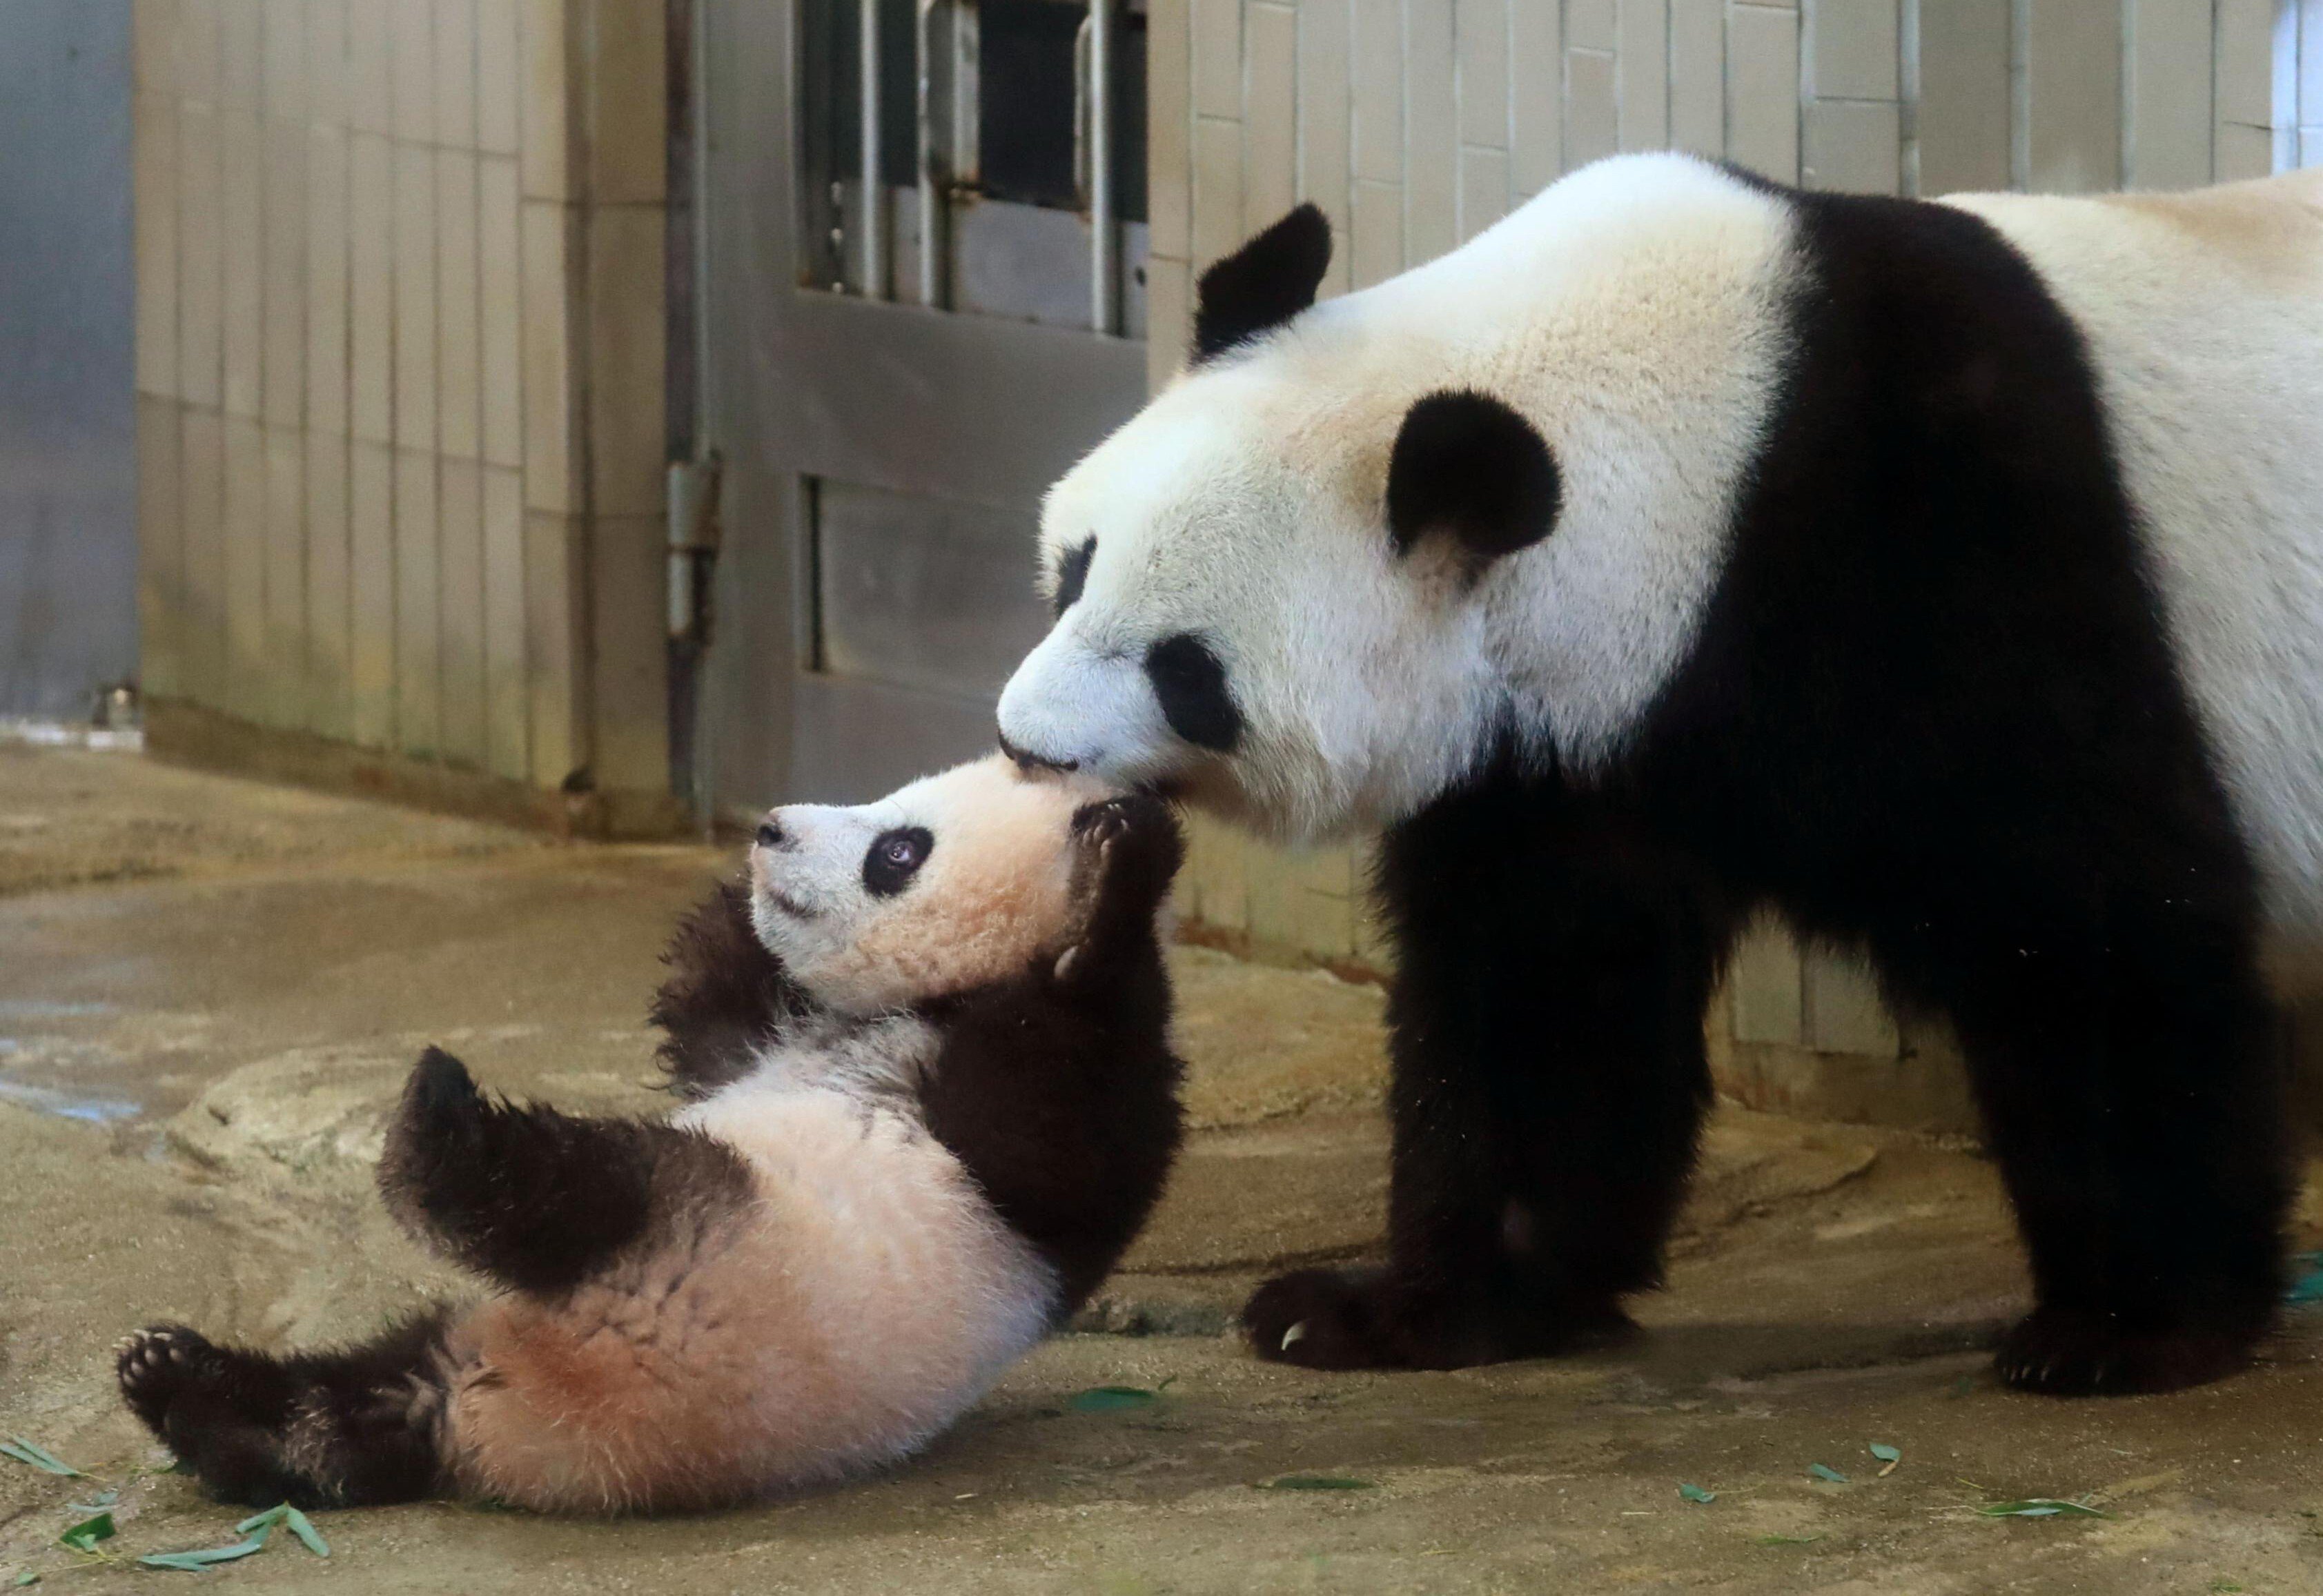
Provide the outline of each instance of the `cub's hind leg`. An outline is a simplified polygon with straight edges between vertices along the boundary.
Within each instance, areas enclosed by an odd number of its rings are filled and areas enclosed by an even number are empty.
[[[181,1325],[152,1326],[122,1342],[115,1369],[123,1397],[134,1413],[220,1500],[258,1507],[286,1501],[303,1507],[368,1505],[411,1500],[430,1493],[442,1479],[438,1437],[445,1380],[442,1316],[414,1317],[357,1348],[280,1358],[216,1344]]]
[[[730,1147],[697,1132],[643,1121],[573,1116],[540,1105],[514,1105],[483,1096],[457,1059],[431,1048],[415,1068],[390,1130],[378,1179],[388,1206],[409,1228],[451,1258],[519,1291],[551,1295],[570,1289],[618,1256],[691,1215],[732,1208],[748,1201],[753,1187],[746,1164]]]

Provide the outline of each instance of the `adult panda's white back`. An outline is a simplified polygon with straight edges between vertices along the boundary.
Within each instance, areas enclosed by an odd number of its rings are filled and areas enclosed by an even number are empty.
[[[2081,331],[2184,678],[2218,755],[2233,803],[2255,853],[2274,929],[2303,942],[2323,939],[2323,170],[2181,194],[2070,197],[1986,195],[1955,197],[1946,202],[1983,217],[2027,257]]]

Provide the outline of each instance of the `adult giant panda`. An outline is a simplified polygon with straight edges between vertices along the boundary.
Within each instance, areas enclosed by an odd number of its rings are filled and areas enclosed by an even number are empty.
[[[1307,839],[1383,826],[1377,885],[1395,942],[1392,1197],[1384,1268],[1290,1274],[1261,1289],[1245,1316],[1261,1355],[1317,1366],[1454,1366],[1558,1350],[1623,1326],[1621,1298],[1653,1285],[1708,1098],[1703,1012],[1737,927],[1760,905],[1871,957],[1896,1002],[1953,1022],[2030,1253],[2037,1302],[1997,1354],[2009,1383],[2056,1394],[2170,1390],[2233,1369],[2270,1322],[2292,1179],[2260,938],[2323,930],[2323,171],[2180,195],[1908,200],[1797,192],[1686,156],[1617,158],[1574,173],[1455,252],[1372,289],[1314,305],[1331,241],[1320,214],[1300,208],[1203,276],[1192,369],[1054,487],[1042,528],[1059,619],[1005,690],[998,725],[1018,759],[1164,786],[1277,836]]]

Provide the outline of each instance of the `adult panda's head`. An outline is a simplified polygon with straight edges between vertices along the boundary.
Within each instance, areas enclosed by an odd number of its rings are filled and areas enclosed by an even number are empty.
[[[771,811],[758,827],[749,855],[752,922],[759,939],[808,997],[824,1008],[858,1015],[910,1007],[1017,976],[1043,956],[1054,958],[1074,940],[1086,916],[1096,855],[1089,821],[1118,792],[1084,775],[1021,771],[996,755],[910,784],[877,802],[858,806],[793,804]]]
[[[1002,746],[1021,762],[1164,788],[1277,836],[1313,837],[1402,819],[1468,773],[1504,738],[1581,766],[1616,745],[1671,669],[1712,572],[1719,537],[1780,373],[1790,230],[1777,198],[1703,162],[1666,157],[1607,162],[1576,174],[1455,253],[1368,290],[1315,304],[1332,246],[1322,214],[1303,206],[1201,277],[1192,368],[1054,486],[1042,511],[1042,576],[1057,620],[1005,687],[998,711]]]

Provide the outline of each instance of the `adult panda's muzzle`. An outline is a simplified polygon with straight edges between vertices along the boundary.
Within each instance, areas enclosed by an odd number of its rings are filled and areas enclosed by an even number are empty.
[[[1162,719],[1151,683],[1138,656],[1094,651],[1061,624],[1025,657],[1005,687],[998,703],[997,729],[1000,749],[1023,770],[1080,771],[1126,787],[1169,776],[1174,742]]]

